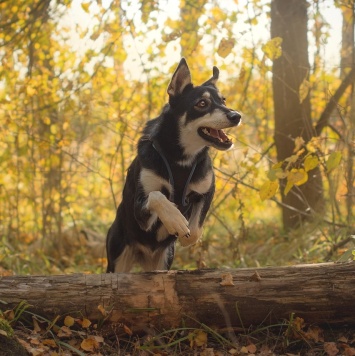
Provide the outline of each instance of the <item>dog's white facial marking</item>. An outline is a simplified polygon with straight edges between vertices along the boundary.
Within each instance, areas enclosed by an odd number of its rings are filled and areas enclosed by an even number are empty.
[[[189,185],[188,194],[190,191],[194,191],[200,194],[204,194],[210,190],[213,180],[213,173],[211,169],[202,179],[197,182],[191,183]]]
[[[171,195],[173,189],[169,182],[160,176],[155,173],[154,171],[144,168],[143,168],[140,173],[140,182],[143,188],[146,195],[153,191],[159,191],[163,188],[166,188]]]
[[[193,157],[201,151],[205,146],[211,146],[211,143],[203,139],[198,133],[198,129],[202,127],[209,127],[218,130],[227,128],[232,126],[231,123],[226,116],[226,113],[222,111],[217,109],[212,112],[207,114],[200,118],[190,122],[186,122],[186,116],[181,118],[180,123],[180,141],[181,145],[184,149],[184,153],[186,156]]]

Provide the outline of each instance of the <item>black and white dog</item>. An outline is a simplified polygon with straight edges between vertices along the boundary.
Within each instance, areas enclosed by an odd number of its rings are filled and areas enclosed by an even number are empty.
[[[122,201],[118,208],[116,218],[109,230],[106,243],[108,262],[107,272],[129,272],[136,263],[145,271],[160,270],[169,270],[173,262],[176,239],[184,246],[195,244],[202,234],[202,227],[214,194],[215,186],[212,165],[208,152],[210,146],[220,150],[226,150],[232,147],[232,142],[222,129],[239,125],[242,116],[236,111],[229,109],[226,105],[225,100],[216,87],[219,71],[217,67],[213,67],[213,77],[200,86],[193,86],[189,69],[185,59],[181,59],[168,87],[169,102],[158,117],[148,122],[138,143],[138,153],[128,170]]]

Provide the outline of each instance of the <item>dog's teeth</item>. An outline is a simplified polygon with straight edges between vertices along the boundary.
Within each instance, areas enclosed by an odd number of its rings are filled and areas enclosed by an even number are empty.
[[[209,135],[210,134],[207,128],[203,128],[203,130],[202,130],[205,134]]]

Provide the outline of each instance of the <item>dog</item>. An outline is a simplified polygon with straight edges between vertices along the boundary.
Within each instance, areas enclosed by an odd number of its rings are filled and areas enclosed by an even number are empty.
[[[147,122],[137,146],[137,155],[128,169],[121,202],[117,210],[116,217],[107,235],[106,244],[108,263],[107,272],[129,272],[134,265],[140,265],[143,271],[169,270],[173,262],[176,242],[178,239],[182,246],[188,246],[196,243],[201,236],[204,221],[211,204],[215,189],[215,179],[211,159],[208,153],[210,146],[219,150],[228,150],[234,145],[223,129],[238,126],[241,121],[241,114],[227,107],[225,99],[218,90],[216,85],[219,75],[219,69],[213,66],[213,77],[198,87],[192,84],[190,71],[186,61],[182,58],[172,77],[167,89],[169,100],[158,117]]]

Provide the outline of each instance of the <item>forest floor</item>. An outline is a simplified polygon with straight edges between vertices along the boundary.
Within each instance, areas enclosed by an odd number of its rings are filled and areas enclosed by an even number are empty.
[[[197,324],[193,329],[183,325],[179,328],[168,330],[158,330],[151,326],[139,334],[134,334],[128,326],[122,325],[117,329],[112,329],[109,324],[96,324],[92,321],[84,318],[79,319],[68,315],[61,315],[52,320],[32,313],[24,301],[13,310],[9,310],[1,299],[0,291],[0,356],[12,356],[30,355],[34,356],[109,355],[155,356],[182,355],[211,356],[234,355],[334,355],[355,356],[355,328],[344,325],[340,328],[324,325],[314,325],[311,320],[304,320],[295,315],[274,325],[259,325],[252,328],[228,330],[214,330],[204,324]],[[268,231],[263,236],[261,228],[256,234],[259,238],[240,243],[238,250],[240,255],[238,260],[246,262],[229,267],[243,267],[251,265],[268,265],[271,261],[276,265],[321,262],[344,259],[354,258],[354,245],[351,241],[346,244],[338,241],[330,242],[321,236],[303,233],[296,238],[286,239],[280,234]],[[42,254],[38,248],[32,248],[25,241],[15,246],[6,239],[0,247],[0,276],[28,274],[60,274],[77,272],[86,273],[103,273],[106,260],[98,258],[90,258],[89,250],[76,249],[76,255],[71,255],[69,250],[57,257],[52,250]],[[178,251],[176,262],[177,268],[189,268],[184,261],[192,261],[191,255],[185,256]],[[216,267],[224,266],[223,251],[219,251],[207,263],[211,268],[214,260],[218,261]],[[197,251],[193,251],[192,256],[202,255]],[[192,268],[201,264],[196,260]],[[265,256],[264,261],[259,258]]]
[[[197,328],[189,328],[183,327],[176,329],[160,331],[150,328],[149,332],[134,335],[129,328],[124,325],[119,332],[108,328],[103,325],[99,326],[86,319],[75,319],[69,316],[50,321],[31,313],[22,304],[20,316],[16,315],[19,311],[5,311],[0,320],[0,356],[17,355],[50,356],[93,355],[100,356],[111,355],[154,356],[182,355],[211,356],[234,355],[323,355],[333,356],[338,355],[355,356],[355,329],[345,328],[337,329],[306,324],[303,319],[295,317],[291,320],[285,321],[277,325],[260,326],[254,329],[242,330],[214,331],[206,325],[201,325]]]

